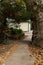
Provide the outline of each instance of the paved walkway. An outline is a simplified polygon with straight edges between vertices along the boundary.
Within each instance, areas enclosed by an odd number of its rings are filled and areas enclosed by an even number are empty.
[[[16,49],[5,62],[3,65],[34,65],[35,58],[31,55],[30,48],[29,50],[28,44],[24,43],[20,43],[20,44]]]
[[[34,31],[28,31],[26,32],[25,33],[25,38],[23,40],[27,41],[31,41],[32,39],[32,32]]]

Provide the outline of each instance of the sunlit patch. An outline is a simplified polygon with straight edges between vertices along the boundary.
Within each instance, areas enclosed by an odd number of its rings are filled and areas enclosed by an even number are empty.
[[[1,64],[4,65],[6,64]]]

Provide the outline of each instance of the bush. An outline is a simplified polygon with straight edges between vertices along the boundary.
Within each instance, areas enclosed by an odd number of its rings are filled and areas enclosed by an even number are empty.
[[[15,29],[11,28],[10,30],[11,34],[14,39],[20,39],[24,37],[24,32],[20,29]]]
[[[17,34],[17,31],[19,30],[11,28],[10,30],[11,34]]]

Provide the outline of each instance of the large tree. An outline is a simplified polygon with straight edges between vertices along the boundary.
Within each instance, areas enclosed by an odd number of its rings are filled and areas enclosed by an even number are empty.
[[[43,14],[42,16],[43,12],[43,4],[41,4],[41,0],[23,0],[26,2],[27,10],[29,10],[29,8],[32,12],[31,17],[32,22],[33,21],[32,25],[33,31],[32,43],[34,44],[34,42],[37,46],[38,45],[43,48]]]
[[[26,8],[25,3],[21,2],[13,1],[10,0],[10,1],[1,0],[3,1],[0,1],[0,43],[4,40],[6,36],[5,37],[5,32],[7,27],[6,26],[6,22],[7,22],[6,18],[11,18],[15,19],[15,20],[18,24],[23,18],[24,20],[27,16],[26,15]]]

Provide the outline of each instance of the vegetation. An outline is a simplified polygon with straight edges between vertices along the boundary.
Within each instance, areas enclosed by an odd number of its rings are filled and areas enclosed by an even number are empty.
[[[29,17],[30,19],[30,15],[31,13],[27,11],[26,5],[24,1],[22,0],[23,1],[19,1],[15,0],[17,1],[11,1],[13,2],[9,1],[2,0],[1,2],[0,0],[0,32],[1,30],[0,37],[2,41],[4,39],[7,37],[5,35],[6,29],[9,30],[7,27],[6,22],[7,22],[6,18],[11,18],[15,19],[16,22],[19,23],[23,20],[23,21],[28,19]],[[2,39],[2,38],[3,38],[3,39]]]
[[[5,1],[7,2],[1,1],[0,4],[0,43],[2,43],[2,41],[6,38],[5,34],[6,28],[8,31],[7,25],[6,27],[6,22],[7,22],[6,18],[15,18],[15,20],[19,22],[20,16],[19,12],[20,14],[23,10],[23,8],[25,12],[25,8],[20,5],[14,4],[10,4],[10,2]],[[22,10],[21,11],[21,12],[18,11]],[[16,7],[13,7],[14,6]]]
[[[0,2],[0,32],[1,30],[0,35],[1,39],[2,38],[6,38],[5,33],[2,31],[5,31],[7,29],[8,31],[7,25],[6,27],[6,22],[7,22],[6,18],[10,18],[15,19],[16,24],[17,23],[21,23],[19,22],[31,19],[33,21],[32,25],[33,31],[33,36],[32,40],[34,40],[35,38],[35,41],[37,37],[38,38],[37,32],[38,32],[38,28],[39,27],[37,27],[39,23],[38,24],[39,19],[38,18],[39,12],[39,8],[41,8],[42,7],[41,0],[36,0],[38,1],[34,0],[21,0],[23,1],[19,0],[14,0],[16,1],[12,0],[13,1],[9,0],[5,0],[7,1],[3,0],[1,1]],[[4,37],[3,36],[4,33]],[[37,31],[36,31],[36,30],[37,30]]]
[[[20,39],[24,38],[24,32],[20,29],[15,29],[11,28],[10,31],[10,38],[16,39]]]

